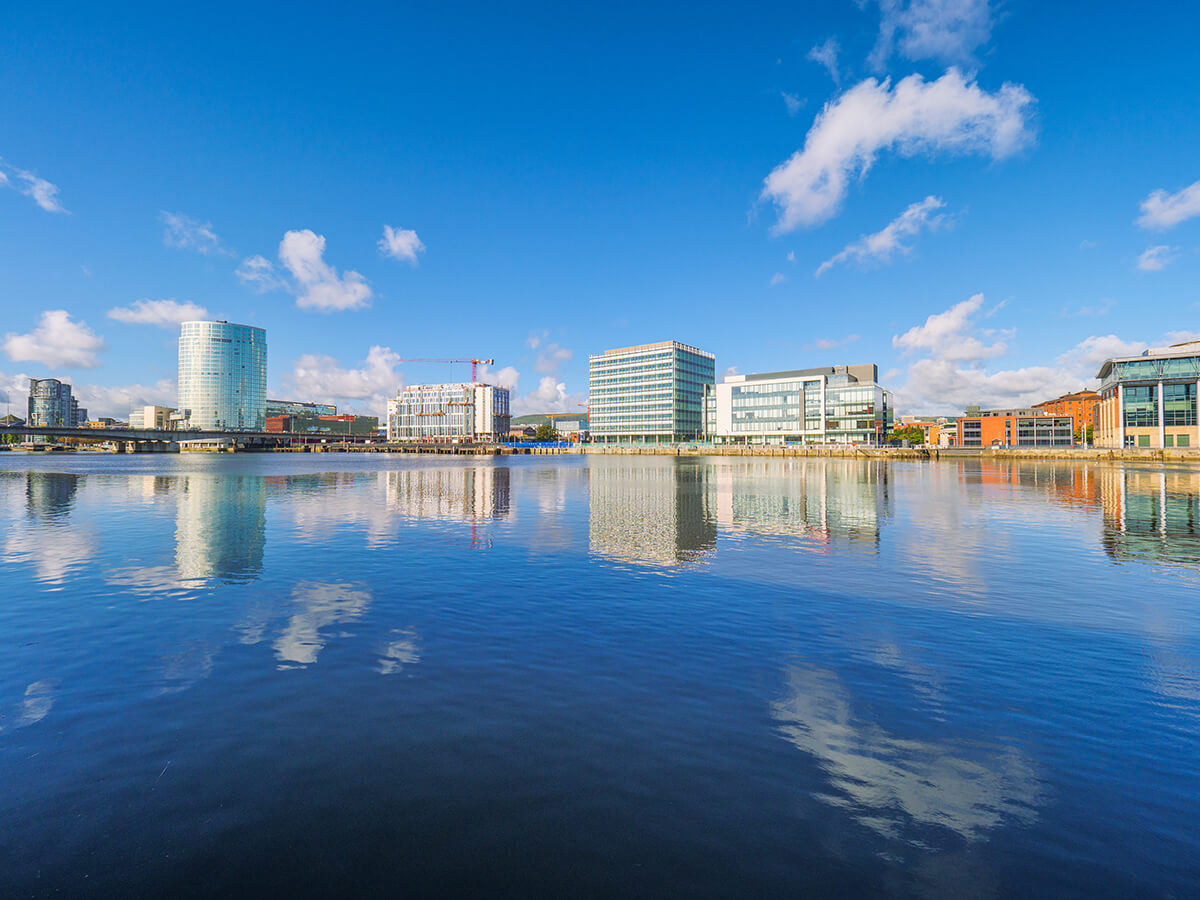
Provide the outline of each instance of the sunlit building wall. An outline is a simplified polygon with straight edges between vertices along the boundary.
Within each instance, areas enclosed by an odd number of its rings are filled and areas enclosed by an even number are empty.
[[[265,329],[219,321],[191,321],[182,323],[179,341],[179,358],[178,371],[180,416],[185,428],[207,430],[234,430],[261,431],[265,428],[267,347]]]
[[[706,387],[715,382],[715,358],[713,354],[675,341],[666,341],[610,350],[589,357],[589,427],[592,441],[600,443],[633,442],[667,442],[696,440],[704,432],[704,400]]]
[[[1096,447],[1169,449],[1200,447],[1197,401],[1200,396],[1200,342],[1194,341],[1146,351],[1139,356],[1108,359],[1100,369],[1100,400],[1094,433]]]
[[[387,402],[388,440],[393,441],[500,441],[507,437],[510,427],[510,391],[505,388],[482,383],[448,383],[444,384],[411,385],[401,388],[396,398]]]

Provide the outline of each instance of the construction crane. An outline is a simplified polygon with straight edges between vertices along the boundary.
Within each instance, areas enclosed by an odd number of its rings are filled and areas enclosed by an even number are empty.
[[[456,358],[402,358],[398,362],[430,363],[444,363],[448,364],[471,363],[471,383],[477,382],[477,375],[476,368],[478,364],[489,365],[494,365],[494,359]]]

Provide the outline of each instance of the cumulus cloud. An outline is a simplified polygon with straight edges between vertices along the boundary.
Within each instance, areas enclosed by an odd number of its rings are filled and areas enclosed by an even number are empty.
[[[42,313],[38,326],[28,334],[7,333],[2,347],[11,360],[21,362],[37,362],[49,367],[82,368],[94,368],[100,365],[96,354],[105,348],[104,340],[92,332],[85,323],[73,320],[66,310],[49,310]]]
[[[9,187],[33,199],[38,206],[47,212],[64,213],[68,212],[58,199],[59,187],[27,170],[11,166],[0,159],[0,187]]]
[[[567,391],[566,384],[553,374],[542,375],[535,389],[523,395],[519,392],[520,372],[510,365],[496,371],[482,365],[479,370],[479,381],[507,388],[511,393],[511,409],[513,415],[561,412],[578,412],[587,401],[587,394],[572,394]]]
[[[397,391],[404,383],[403,376],[395,370],[402,358],[389,347],[375,345],[370,348],[362,364],[355,368],[343,368],[335,358],[320,354],[306,354],[295,360],[291,372],[282,378],[284,392],[318,402],[333,403],[343,410],[378,416],[382,421],[386,414],[386,401],[395,397]]]
[[[224,248],[211,223],[198,220],[181,213],[161,211],[160,220],[164,226],[163,243],[172,248],[193,250],[204,255],[221,254],[231,252]]]
[[[488,365],[480,365],[477,370],[477,381],[487,384],[503,387],[515,393],[517,391],[520,375],[519,371],[512,366],[506,366],[498,370],[492,370]]]
[[[350,269],[339,276],[336,269],[324,261],[325,237],[306,229],[286,232],[279,248],[279,259],[296,281],[297,305],[302,308],[327,312],[362,308],[368,305],[373,293],[363,275]]]
[[[1182,222],[1200,215],[1200,180],[1170,195],[1163,189],[1153,191],[1141,204],[1142,215],[1135,221],[1141,228],[1163,230],[1168,229]]]
[[[107,314],[109,318],[128,324],[146,324],[166,328],[174,328],[184,321],[208,319],[208,311],[203,307],[191,302],[180,302],[172,298],[160,300],[145,299],[136,301],[128,307],[119,307],[109,310]]]
[[[987,362],[1008,352],[1005,342],[987,343],[980,339],[992,333],[977,326],[974,321],[983,306],[983,294],[978,294],[946,311],[929,316],[925,322],[892,339],[895,347],[910,354],[919,352],[921,357],[908,365],[905,384],[896,389],[899,407],[917,414],[955,413],[974,403],[986,407],[1023,407],[1091,385],[1102,362],[1115,356],[1136,355],[1146,347],[1146,343],[1125,341],[1115,335],[1091,336],[1052,360],[1054,364],[990,370]]]
[[[1175,259],[1175,251],[1179,249],[1166,245],[1158,245],[1147,249],[1138,257],[1137,268],[1142,271],[1161,271]]]
[[[264,293],[277,290],[283,290],[287,288],[287,283],[279,276],[275,267],[271,261],[260,255],[245,258],[235,271],[236,276],[246,285],[259,293]]]
[[[838,56],[840,48],[837,38],[831,37],[822,43],[813,47],[807,55],[808,59],[821,65],[828,71],[836,86],[840,87],[840,73],[838,67]]]
[[[930,195],[923,200],[910,205],[895,219],[879,232],[864,236],[821,264],[815,272],[816,278],[835,266],[853,259],[861,263],[870,261],[887,262],[895,252],[908,254],[912,248],[903,242],[904,238],[915,236],[923,229],[934,230],[942,225],[945,217],[935,212],[946,205],[940,197]]]
[[[975,51],[990,40],[993,21],[989,0],[879,0],[881,18],[879,36],[867,63],[877,71],[883,71],[890,57],[898,50],[901,56],[911,61],[934,60],[949,64],[973,65]]]
[[[843,203],[851,176],[864,177],[880,153],[891,150],[905,157],[940,152],[988,155],[997,160],[1011,156],[1033,140],[1028,120],[1035,99],[1023,86],[1007,83],[991,94],[953,68],[930,83],[915,73],[896,83],[866,79],[826,105],[806,135],[804,148],[774,169],[765,180],[761,198],[773,201],[779,209],[778,233],[818,224],[832,217]]]
[[[425,246],[414,230],[392,227],[384,224],[384,233],[378,244],[379,248],[384,255],[416,265],[418,261],[418,254],[425,251]]]

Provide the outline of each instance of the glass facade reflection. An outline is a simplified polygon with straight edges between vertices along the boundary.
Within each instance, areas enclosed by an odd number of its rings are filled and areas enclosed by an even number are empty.
[[[1103,364],[1098,376],[1101,383],[1095,438],[1097,447],[1164,449],[1191,448],[1199,446],[1197,400],[1200,389],[1200,342],[1194,341],[1157,349],[1150,349],[1138,357],[1110,359]]]
[[[182,323],[179,341],[178,371],[179,408],[186,429],[263,431],[266,424],[266,383],[267,347],[264,329],[220,321],[193,321]]]

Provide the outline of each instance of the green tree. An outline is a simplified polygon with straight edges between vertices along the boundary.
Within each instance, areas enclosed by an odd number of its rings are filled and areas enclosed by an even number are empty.
[[[907,440],[914,445],[918,445],[924,443],[924,435],[921,428],[914,425],[897,427],[889,434],[887,440],[890,442],[897,442],[903,440]]]
[[[558,440],[558,433],[550,423],[545,423],[538,426],[534,436],[534,440],[540,442],[554,442]]]
[[[1090,446],[1094,446],[1094,430],[1093,426],[1089,425],[1086,428],[1086,443]],[[1083,443],[1083,428],[1076,428],[1074,436],[1076,443]]]

